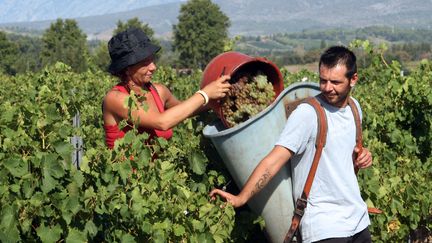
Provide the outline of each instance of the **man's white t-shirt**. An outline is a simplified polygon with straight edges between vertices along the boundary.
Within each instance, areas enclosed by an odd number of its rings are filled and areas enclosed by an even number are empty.
[[[312,186],[305,211],[300,226],[303,242],[309,242],[338,237],[349,237],[365,229],[370,223],[366,205],[361,196],[354,169],[352,155],[355,145],[356,129],[353,114],[349,106],[342,108],[332,106],[317,97],[318,101],[323,105],[326,115],[328,127],[326,144],[323,150]],[[317,116],[313,107],[308,104],[300,104],[289,117],[285,127],[276,145],[285,147],[293,152],[293,156],[290,161],[292,176],[294,202],[301,196],[308,173],[310,169],[315,151],[315,145],[317,129]],[[356,100],[355,102],[361,117],[361,109]]]

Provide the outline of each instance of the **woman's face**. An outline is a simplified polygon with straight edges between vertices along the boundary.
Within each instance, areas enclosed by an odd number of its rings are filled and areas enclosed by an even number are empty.
[[[137,85],[142,87],[145,84],[150,82],[153,74],[156,69],[156,65],[154,63],[154,58],[155,57],[151,56],[138,63],[128,67],[126,71],[127,78],[128,80],[133,82]]]

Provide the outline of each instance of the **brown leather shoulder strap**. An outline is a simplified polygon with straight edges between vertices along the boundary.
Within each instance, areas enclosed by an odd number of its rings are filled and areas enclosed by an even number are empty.
[[[353,99],[353,98],[350,97],[348,100],[348,104],[350,107],[354,117],[356,129],[356,147],[362,148],[362,129],[360,116],[358,108]]]
[[[323,108],[316,98],[313,97],[305,100],[305,102],[311,105],[315,109],[317,116],[317,124],[318,124],[317,128],[316,143],[315,142],[316,149],[311,168],[308,175],[303,192],[307,198],[309,194],[319,161],[322,153],[322,149],[323,149],[326,143],[327,131],[327,120],[325,112]]]
[[[363,148],[362,141],[362,129],[360,116],[359,111],[352,97],[351,96],[348,100],[348,104],[350,107],[353,114],[356,128],[356,148],[360,149],[359,150],[360,153]],[[358,153],[354,152],[353,153],[353,163],[355,159],[357,157]],[[357,174],[359,170],[359,168],[355,166],[354,167],[355,173]]]
[[[284,243],[291,242],[295,234],[296,233],[305,209],[307,205],[307,199],[309,195],[310,191],[316,172],[321,155],[326,142],[327,132],[327,121],[324,109],[314,96],[310,98],[306,98],[304,102],[309,104],[315,109],[317,116],[317,122],[318,124],[317,128],[316,143],[316,149],[310,170],[301,196],[296,202],[296,206],[289,231],[287,233],[284,240]]]
[[[356,147],[359,148],[359,153],[363,149],[362,138],[362,130],[361,121],[358,108],[355,103],[353,99],[353,98],[350,97],[348,101],[348,105],[349,105],[352,111],[354,117],[356,128]],[[383,211],[377,208],[372,208],[368,207],[368,212],[372,214],[381,214]],[[357,157],[358,153],[353,152],[353,163],[355,159]],[[355,166],[354,165],[355,174],[357,174],[359,170],[359,168]]]

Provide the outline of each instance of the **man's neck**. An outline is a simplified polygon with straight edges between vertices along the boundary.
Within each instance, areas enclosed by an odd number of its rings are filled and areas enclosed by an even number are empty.
[[[325,97],[321,94],[320,93],[317,97],[324,103],[330,107],[334,108],[335,109],[341,109],[346,108],[346,107],[348,104],[348,100],[350,97],[350,95],[348,94],[341,104],[335,104],[329,103]]]

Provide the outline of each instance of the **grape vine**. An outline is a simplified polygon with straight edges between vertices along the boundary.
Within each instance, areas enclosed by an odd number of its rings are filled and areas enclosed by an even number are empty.
[[[213,242],[244,242],[250,240],[256,215],[243,216],[244,211],[239,212],[219,201],[210,201],[207,194],[211,189],[229,184],[229,176],[215,150],[201,134],[204,125],[208,123],[205,114],[189,119],[175,127],[172,141],[157,140],[145,146],[147,135],[130,132],[119,142],[113,151],[105,148],[101,116],[101,101],[104,95],[117,81],[102,71],[94,71],[77,74],[64,64],[58,63],[39,72],[10,76],[0,73],[1,84],[0,93],[0,242],[7,242]],[[403,74],[399,62],[383,61],[384,49],[373,47],[369,42],[355,42],[354,47],[358,47],[367,63],[359,71],[360,80],[353,93],[363,107],[364,144],[373,152],[374,163],[371,168],[360,170],[358,178],[363,197],[369,205],[382,209],[384,214],[371,216],[371,231],[374,242],[404,242],[416,230],[420,228],[430,232],[432,228],[432,142],[432,61],[424,60],[408,73]],[[258,110],[258,101],[268,106],[275,95],[269,82],[255,73],[240,80],[234,86],[241,94],[230,94]],[[195,72],[186,77],[177,75],[174,69],[160,67],[153,81],[165,84],[182,100],[190,96],[198,89],[201,72]],[[82,164],[77,169],[71,164],[73,148],[69,139],[77,134],[84,140]],[[316,73],[306,72],[290,73],[283,71],[286,85],[304,79],[317,80]],[[78,110],[81,116],[81,127],[74,127],[71,122]],[[152,161],[154,151],[159,156]]]

